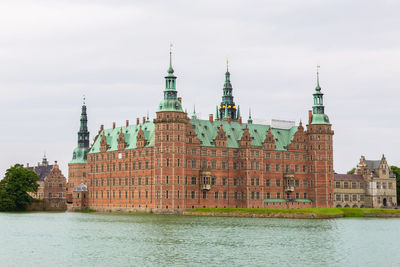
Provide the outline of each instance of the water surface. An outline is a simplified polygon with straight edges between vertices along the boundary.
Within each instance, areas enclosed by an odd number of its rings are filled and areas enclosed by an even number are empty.
[[[0,266],[151,266],[158,265],[198,266],[202,265],[217,266],[247,265],[262,266],[400,266],[400,218],[349,218],[325,220],[297,219],[204,217],[166,215],[55,213],[0,213]]]

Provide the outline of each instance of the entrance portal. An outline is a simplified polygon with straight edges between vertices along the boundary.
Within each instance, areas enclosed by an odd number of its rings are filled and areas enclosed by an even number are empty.
[[[386,207],[387,205],[387,199],[385,198],[383,198],[383,206]]]

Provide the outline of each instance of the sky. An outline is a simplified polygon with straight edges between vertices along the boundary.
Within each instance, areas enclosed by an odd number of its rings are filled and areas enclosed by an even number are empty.
[[[183,106],[191,113],[195,104],[197,115],[206,120],[221,100],[226,61],[228,57],[235,103],[240,106],[242,115],[246,120],[250,107],[253,118],[260,120],[281,119],[307,122],[308,112],[314,102],[312,96],[316,83],[316,66],[320,65],[320,83],[324,94],[325,113],[329,116],[334,132],[334,170],[341,174],[356,166],[362,154],[368,159],[380,159],[384,153],[390,165],[400,165],[399,141],[400,55],[400,1],[326,1],[322,0],[292,1],[285,0],[267,1],[204,0],[200,1],[121,1],[73,1],[12,1],[2,0],[0,6],[0,176],[4,175],[6,169],[16,163],[38,164],[45,152],[50,163],[57,160],[65,176],[77,141],[77,135],[83,94],[86,98],[90,139],[94,138],[102,123],[109,129],[115,121],[117,126],[125,124],[125,119],[134,122],[148,113],[152,119],[163,96],[164,79],[168,66],[170,44],[173,44],[173,65],[177,79],[178,94],[183,98]]]

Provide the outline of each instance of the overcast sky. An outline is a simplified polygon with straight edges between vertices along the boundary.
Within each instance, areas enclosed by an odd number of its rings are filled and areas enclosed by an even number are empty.
[[[132,122],[149,112],[152,119],[161,99],[168,62],[169,43],[173,42],[173,64],[177,78],[177,90],[183,98],[183,106],[191,112],[194,106],[202,118],[206,119],[221,99],[226,60],[229,56],[231,77],[235,102],[240,105],[243,117],[247,117],[251,107],[253,118],[264,119],[307,120],[307,112],[313,104],[312,94],[316,83],[316,65],[320,65],[320,81],[328,114],[334,130],[334,167],[336,172],[345,172],[357,164],[361,155],[378,160],[384,152],[390,165],[400,165],[399,141],[400,28],[399,1],[324,1],[320,0],[294,1],[277,0],[273,1],[116,1],[4,1],[0,2],[0,132],[0,176],[11,165],[18,163],[36,164],[46,151],[49,161],[58,160],[66,177],[67,165],[77,144],[77,136],[83,93],[87,99],[90,136],[92,141],[102,123],[110,129],[113,121],[122,126],[127,119]]]

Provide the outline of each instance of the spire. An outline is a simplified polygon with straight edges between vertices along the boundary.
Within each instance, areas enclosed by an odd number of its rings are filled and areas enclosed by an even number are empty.
[[[151,121],[149,119],[149,111],[147,111],[146,122],[147,122]]]
[[[173,76],[174,71],[172,65],[172,42],[170,45],[170,56],[169,65],[168,74],[172,76]]]
[[[182,105],[179,101],[177,96],[176,85],[176,76],[173,75],[174,71],[172,67],[172,43],[170,46],[170,52],[169,67],[167,76],[165,76],[165,84],[164,95],[163,99],[159,105],[158,112],[163,111],[175,111],[182,112]]]
[[[251,110],[249,107],[249,115],[248,124],[252,124],[253,122],[251,115]]]
[[[195,111],[195,106],[194,104],[193,110],[192,119],[197,119],[196,110]]]
[[[321,88],[319,82],[319,70],[320,66],[318,64],[317,69],[317,84],[315,90],[313,94],[314,103],[312,109],[312,117],[311,124],[330,124],[328,116],[324,113],[325,109],[323,102],[323,95],[325,95],[321,92]]]
[[[47,165],[48,162],[46,156],[46,152],[44,152],[44,155],[42,161],[42,165]]]
[[[218,105],[216,107],[216,120],[220,120],[219,116]]]
[[[315,91],[320,91],[321,89],[319,83],[319,70],[320,66],[318,64],[317,67],[317,85],[315,89],[317,90]]]
[[[232,86],[230,79],[229,64],[229,62],[227,58],[226,64],[225,83],[224,81],[222,100],[219,107],[219,116],[221,119],[230,117],[233,120],[237,120],[238,116],[237,117],[237,112],[235,102],[233,101]],[[226,115],[225,113],[227,113],[227,117]]]
[[[237,118],[240,118],[241,117],[240,112],[240,105],[238,105],[237,112]]]
[[[225,108],[224,119],[227,119],[229,117],[228,112],[228,107],[226,106]]]
[[[88,148],[89,146],[89,133],[87,125],[87,115],[85,101],[86,99],[84,95],[83,98],[83,104],[81,109],[80,128],[78,134],[78,147],[84,148]]]

